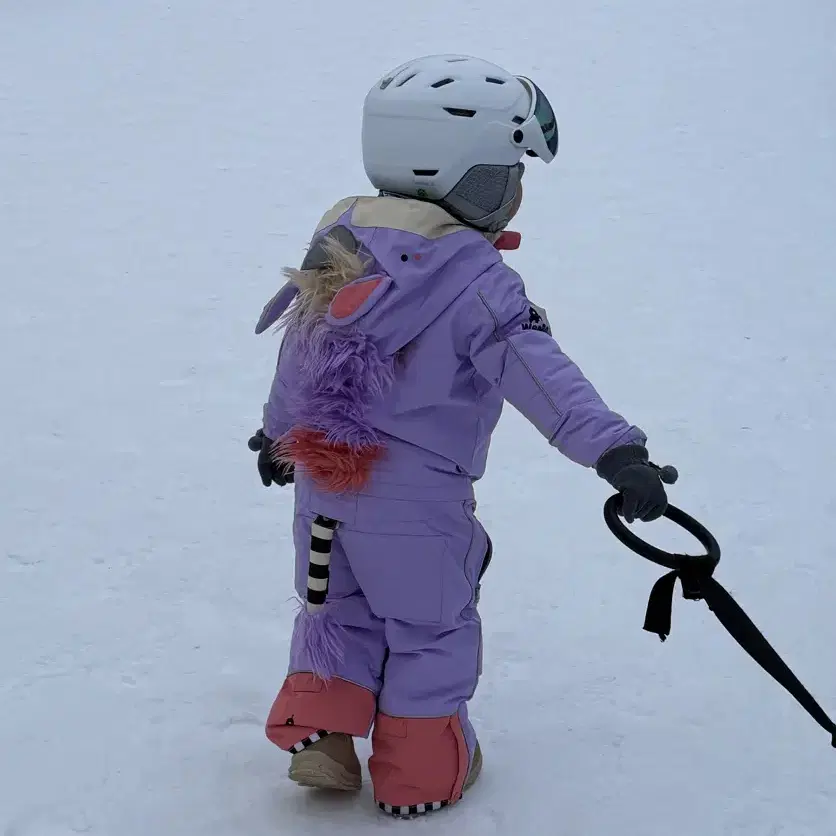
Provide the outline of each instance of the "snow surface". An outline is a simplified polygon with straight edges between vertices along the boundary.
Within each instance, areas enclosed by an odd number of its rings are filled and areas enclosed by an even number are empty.
[[[836,411],[836,290],[836,4],[827,2],[538,0],[514,10],[496,0],[426,0],[398,4],[232,0],[26,2],[0,2],[0,462],[0,833],[4,836],[193,836],[397,833],[676,836],[835,836],[836,756],[823,732],[739,650],[703,605],[676,600],[672,638],[664,645],[641,629],[646,595],[658,572],[616,543],[600,520],[607,485],[558,456],[510,409],[496,435],[489,474],[480,486],[480,513],[497,546],[481,604],[486,630],[485,676],[471,708],[487,757],[484,777],[461,806],[413,824],[393,822],[375,811],[368,788],[360,798],[317,797],[295,787],[284,776],[288,758],[265,741],[262,722],[284,674],[291,617],[290,493],[261,488],[245,439],[257,425],[275,359],[276,339],[251,334],[261,307],[277,286],[281,265],[297,263],[318,216],[338,198],[367,190],[359,155],[359,111],[367,87],[384,71],[413,55],[436,51],[474,52],[536,78],[560,111],[561,153],[553,167],[528,166],[521,251],[509,255],[562,341],[613,405],[647,430],[655,459],[682,472],[673,500],[711,526],[725,550],[719,574],[825,707],[836,712],[836,554],[833,422]],[[663,522],[641,531],[663,545],[692,545]]]

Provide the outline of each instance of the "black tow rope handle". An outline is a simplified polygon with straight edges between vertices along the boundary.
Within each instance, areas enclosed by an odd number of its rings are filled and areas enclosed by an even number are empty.
[[[713,535],[699,522],[678,508],[668,505],[664,516],[694,536],[706,551],[702,555],[671,554],[644,541],[628,528],[621,518],[622,495],[617,494],[610,497],[604,505],[604,520],[610,530],[622,544],[642,557],[671,570],[656,582],[650,594],[644,625],[644,630],[657,634],[663,642],[670,635],[673,597],[676,581],[680,581],[684,598],[691,600],[704,600],[719,621],[746,653],[791,694],[819,725],[831,735],[831,745],[836,748],[836,725],[799,680],[732,596],[713,576],[721,557],[720,547]],[[679,476],[671,466],[660,467],[653,465],[659,472],[663,482],[673,484]]]

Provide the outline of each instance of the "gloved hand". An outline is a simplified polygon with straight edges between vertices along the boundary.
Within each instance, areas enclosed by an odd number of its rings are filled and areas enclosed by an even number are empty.
[[[265,435],[263,429],[258,429],[248,442],[248,448],[254,452],[258,452],[257,466],[263,485],[268,488],[274,483],[281,487],[294,482],[294,466],[292,462],[277,462],[271,457],[270,452],[274,442]]]
[[[649,461],[649,455],[644,446],[637,444],[629,444],[612,448],[602,455],[596,465],[596,473],[622,494],[622,506],[621,513],[627,523],[632,523],[637,519],[647,522],[657,519],[662,516],[668,505],[668,501],[663,482],[673,483],[677,477],[675,469],[668,467],[660,469]]]

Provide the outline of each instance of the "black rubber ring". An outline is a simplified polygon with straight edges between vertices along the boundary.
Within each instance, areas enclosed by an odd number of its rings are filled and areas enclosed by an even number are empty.
[[[721,554],[719,544],[712,534],[699,522],[678,508],[668,504],[663,516],[679,526],[696,538],[705,549],[705,554],[693,555],[670,553],[656,547],[643,540],[630,530],[619,514],[621,508],[622,498],[620,494],[615,494],[606,501],[603,508],[605,522],[612,533],[621,543],[634,552],[647,559],[666,568],[675,570],[690,567],[704,566],[712,571],[720,561]]]

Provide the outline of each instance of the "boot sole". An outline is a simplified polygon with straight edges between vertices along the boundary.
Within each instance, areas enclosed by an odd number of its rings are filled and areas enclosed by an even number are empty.
[[[360,776],[349,771],[334,760],[323,753],[310,751],[305,753],[304,761],[291,765],[288,774],[289,778],[299,785],[305,787],[350,792],[358,791],[361,787],[362,781]]]

